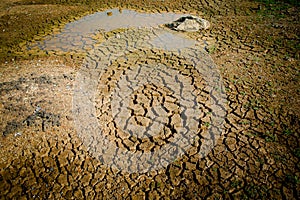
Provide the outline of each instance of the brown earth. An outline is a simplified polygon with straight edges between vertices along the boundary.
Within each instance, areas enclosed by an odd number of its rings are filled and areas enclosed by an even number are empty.
[[[158,1],[103,1],[99,3],[95,0],[86,1],[32,0],[3,0],[0,6],[0,58],[1,62],[0,73],[0,122],[1,135],[0,142],[0,199],[107,199],[111,198],[118,199],[261,199],[299,199],[300,183],[299,115],[300,111],[299,56],[299,5],[282,3],[265,4],[254,1],[223,1],[219,0],[195,1],[172,0]],[[192,38],[200,40],[205,39],[210,41],[208,51],[219,68],[226,90],[228,105],[225,130],[213,151],[200,160],[194,152],[189,152],[163,170],[139,174],[129,174],[105,167],[100,161],[89,154],[74,130],[72,114],[72,91],[76,73],[82,62],[82,55],[47,55],[42,52],[28,52],[23,49],[26,41],[40,39],[43,35],[56,31],[58,26],[85,14],[112,7],[128,8],[150,12],[170,11],[196,14],[212,22],[212,27],[208,31],[186,34]]]

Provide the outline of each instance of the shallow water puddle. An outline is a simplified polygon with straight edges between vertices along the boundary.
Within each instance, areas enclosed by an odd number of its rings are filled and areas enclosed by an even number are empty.
[[[129,10],[110,9],[103,12],[98,12],[84,17],[79,20],[66,24],[64,28],[60,33],[45,37],[45,40],[37,42],[38,43],[28,48],[31,49],[37,47],[43,50],[62,51],[66,52],[70,51],[83,50],[87,50],[92,49],[97,41],[93,38],[98,32],[102,30],[106,32],[121,28],[144,27],[154,27],[162,24],[169,23],[181,17],[181,14],[169,13],[140,13],[135,11]]]
[[[198,43],[194,40],[182,37],[179,36],[168,32],[167,32],[159,34],[158,33],[157,37],[149,41],[153,46],[154,47],[168,51],[176,49],[182,49],[196,45]]]

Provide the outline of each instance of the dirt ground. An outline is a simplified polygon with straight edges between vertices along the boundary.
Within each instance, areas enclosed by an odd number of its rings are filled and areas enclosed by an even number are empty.
[[[299,3],[291,1],[287,3],[280,1],[264,1],[194,0],[190,1],[176,0],[155,1],[151,0],[140,1],[130,0],[123,1],[69,0],[2,0],[0,6],[0,131],[0,199],[168,199],[300,199],[300,142],[299,137],[300,119],[300,73],[299,65],[300,53],[299,32],[300,26]],[[194,152],[189,152],[163,169],[145,173],[127,173],[107,167],[89,153],[75,131],[72,109],[72,97],[76,73],[82,65],[85,55],[73,53],[48,54],[42,51],[27,51],[26,44],[58,30],[64,24],[86,14],[115,7],[148,12],[165,12],[188,13],[200,16],[211,22],[211,28],[204,31],[185,34],[190,38],[209,41],[207,50],[220,72],[226,92],[227,102],[227,113],[223,132],[214,149],[205,158],[199,158]],[[112,37],[113,33],[107,33],[106,38]]]

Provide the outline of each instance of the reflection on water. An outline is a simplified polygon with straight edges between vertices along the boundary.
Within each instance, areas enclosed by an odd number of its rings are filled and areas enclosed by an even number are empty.
[[[130,10],[111,9],[103,12],[98,12],[84,17],[79,20],[69,23],[68,23],[60,33],[54,35],[48,36],[43,40],[32,46],[30,48],[36,47],[36,46],[43,50],[66,51],[87,50],[93,48],[93,46],[96,42],[93,37],[99,30],[110,31],[120,28],[141,27],[154,27],[162,24],[169,23],[181,17],[183,15],[172,13],[141,13]]]
[[[193,46],[197,43],[195,40],[185,38],[178,35],[177,35],[167,32],[159,34],[156,38],[155,38],[150,41],[149,42],[156,48],[162,49],[168,51],[179,49],[181,49]]]

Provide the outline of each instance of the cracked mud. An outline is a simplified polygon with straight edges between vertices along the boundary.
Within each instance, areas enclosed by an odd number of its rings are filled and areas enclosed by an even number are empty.
[[[92,153],[106,164],[131,172],[145,172],[166,166],[186,152],[191,144],[196,145],[196,150],[199,145],[199,153],[203,157],[212,149],[221,134],[226,111],[224,106],[225,98],[219,73],[209,55],[185,38],[181,38],[181,43],[187,46],[167,45],[168,41],[163,47],[152,42],[169,32],[158,29],[138,29],[128,31],[103,43],[88,55],[83,68],[79,72],[76,80],[74,98],[73,102],[75,115],[75,125],[79,135],[83,142]],[[153,97],[150,93],[144,93],[147,89],[140,91],[140,88],[148,85],[157,88]],[[165,134],[170,135],[167,140],[161,141],[152,138]],[[204,119],[210,126],[207,132],[202,130],[204,125]],[[98,112],[94,111],[94,96],[96,96],[97,108]],[[127,150],[122,151],[120,143],[125,144]],[[97,91],[95,85],[100,75],[100,80]],[[150,137],[152,141],[142,140]],[[134,112],[140,112],[140,115],[135,115]],[[118,141],[115,145],[111,141]],[[97,128],[99,123],[102,128]],[[199,141],[195,141],[196,135]],[[94,119],[96,114],[98,120]],[[114,140],[113,135],[117,135]]]
[[[159,5],[150,6],[149,10],[203,11],[212,24],[212,29],[203,32],[189,33],[184,36],[192,38],[181,43],[180,48],[185,49],[195,45],[196,40],[207,44],[195,47],[197,53],[182,51],[174,50],[179,47],[167,40],[174,35],[163,31],[155,35],[157,29],[144,31],[136,29],[115,33],[103,42],[109,46],[98,46],[94,51],[90,51],[85,61],[59,56],[40,57],[36,59],[1,63],[0,72],[0,128],[2,135],[0,139],[0,199],[181,199],[300,199],[299,146],[299,58],[296,50],[290,47],[290,43],[282,38],[297,42],[296,34],[299,27],[298,7],[290,7],[279,11],[290,17],[269,16],[264,4],[245,1],[192,1],[185,3],[180,1],[166,6],[169,1],[159,1]],[[79,96],[86,91],[84,108],[81,104],[82,115],[93,120],[81,122],[86,125],[96,124],[109,141],[121,151],[131,153],[140,152],[149,153],[159,150],[166,145],[174,143],[174,137],[181,136],[180,131],[188,116],[186,107],[197,108],[199,116],[196,133],[188,148],[181,156],[156,169],[139,173],[136,168],[146,169],[154,166],[156,160],[150,160],[146,166],[135,165],[129,162],[121,163],[120,159],[112,160],[117,164],[112,166],[108,164],[109,159],[98,155],[104,155],[96,142],[86,145],[84,141],[90,141],[90,135],[77,136],[78,129],[72,106],[74,89]],[[225,88],[226,97],[224,122],[223,131],[218,140],[214,140],[214,147],[205,156],[201,156],[202,139],[206,137],[213,125],[212,121],[215,101],[212,91],[209,72],[197,68],[191,57],[196,57],[194,61],[206,55],[203,48],[209,52],[212,60],[208,59],[207,63],[214,61],[213,69],[218,70]],[[131,44],[118,46],[118,42],[124,42],[129,32],[147,37],[148,45],[130,49]],[[115,54],[100,61],[101,54],[122,50],[120,54]],[[176,84],[184,85],[188,94],[183,91],[176,91]],[[77,86],[86,83],[91,90],[79,90]],[[82,78],[89,77],[78,83],[78,72],[82,73]],[[179,81],[172,81],[171,75],[177,75]],[[129,94],[125,97],[122,88],[127,88]],[[195,98],[190,102],[185,102],[184,97]],[[142,2],[132,2],[138,8]],[[86,134],[93,127],[87,125]],[[266,12],[265,17],[257,12]],[[150,73],[160,78],[151,78]],[[135,41],[133,36],[129,41]],[[173,155],[177,152],[167,152]],[[86,113],[93,113],[87,117]],[[129,120],[122,121],[124,117]]]

